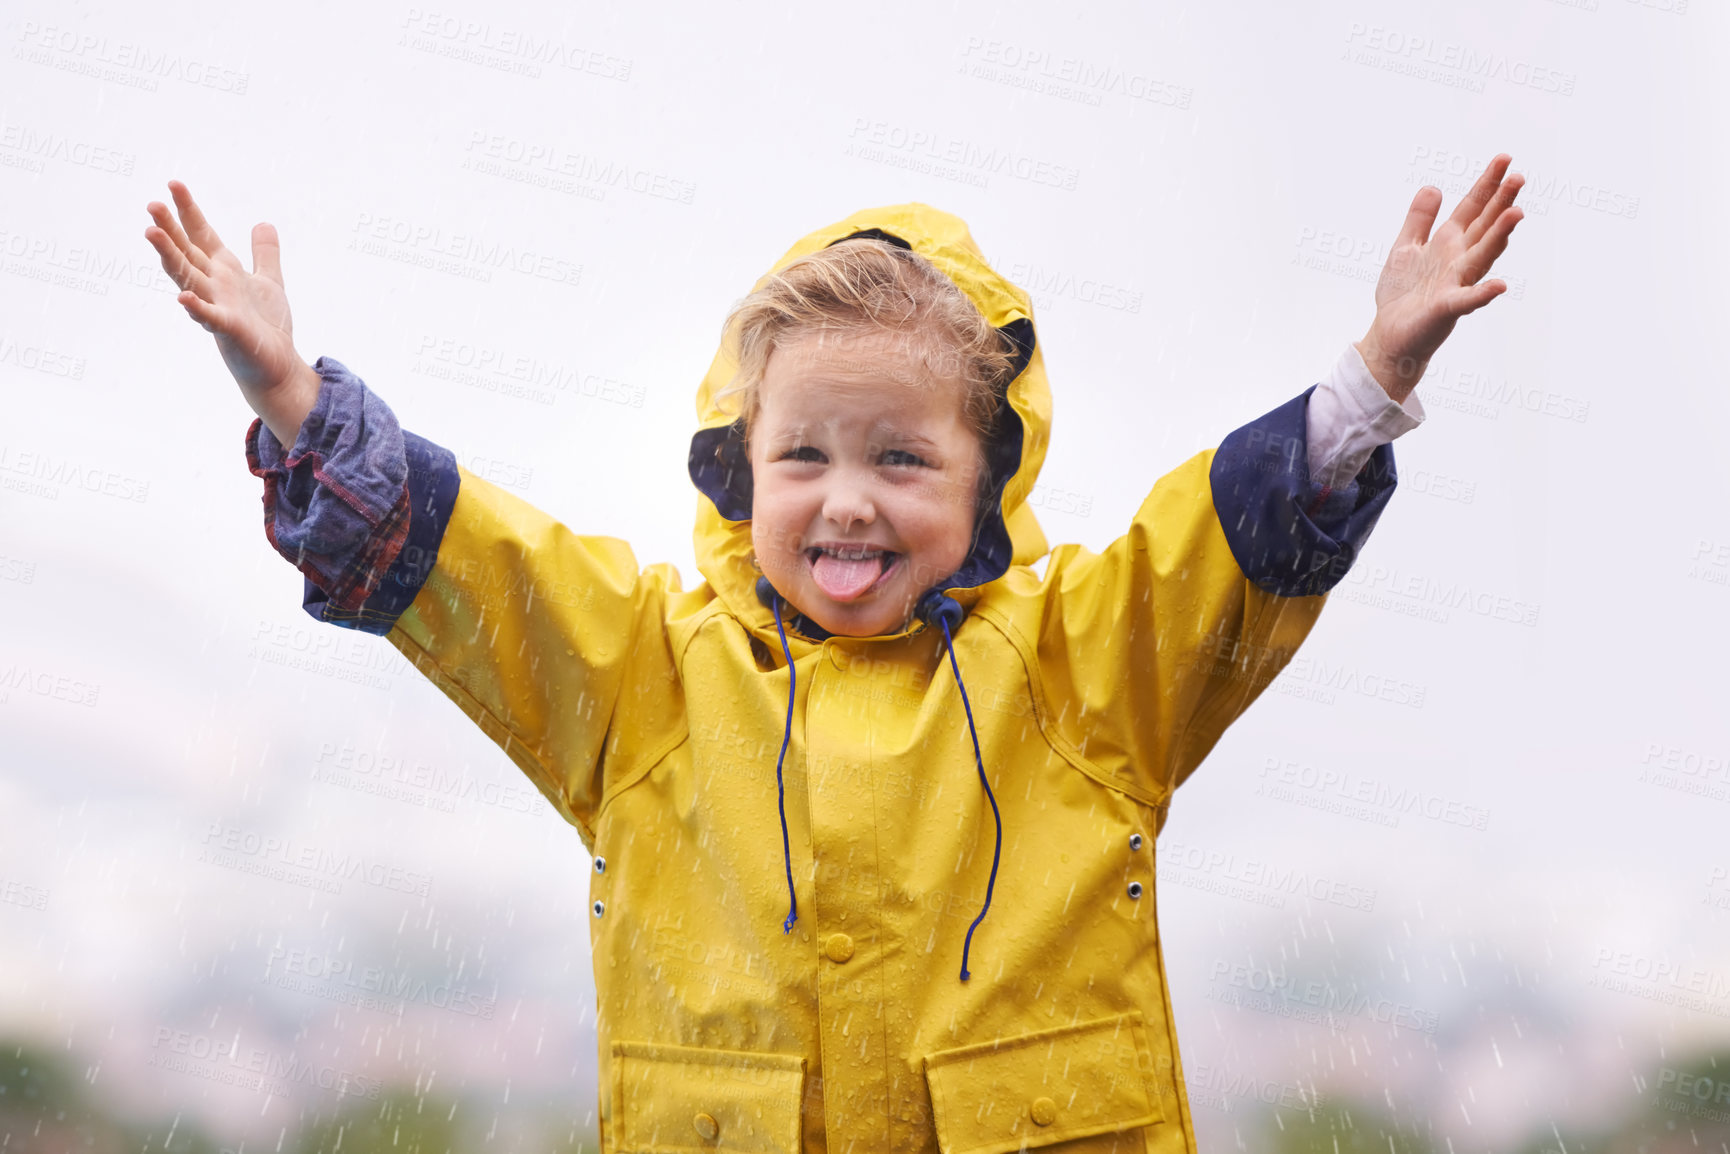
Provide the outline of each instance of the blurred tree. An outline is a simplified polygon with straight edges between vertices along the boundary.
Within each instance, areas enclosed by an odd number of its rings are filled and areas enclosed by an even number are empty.
[[[1561,1117],[1513,1150],[1496,1154],[1730,1154],[1730,1048],[1673,1064],[1664,1064],[1636,1081],[1622,1115],[1609,1126],[1590,1131]],[[1271,1154],[1385,1154],[1490,1154],[1490,1147],[1437,1141],[1427,1121],[1404,1120],[1384,1105],[1335,1097],[1313,1111],[1263,1109],[1256,1126],[1260,1136],[1253,1148]]]
[[[1625,1115],[1610,1127],[1590,1133],[1571,1129],[1561,1122],[1550,1135],[1538,1137],[1519,1154],[1704,1154],[1730,1154],[1730,1048],[1672,1064],[1667,1063],[1638,1081],[1636,1097]]]
[[[394,1154],[463,1154],[480,1144],[462,1118],[456,1099],[417,1093],[407,1088],[389,1088],[375,1101],[355,1099],[346,1102],[328,1116],[316,1112],[292,1148],[296,1154],[330,1154],[379,1151]]]
[[[1283,1109],[1268,1114],[1263,1130],[1263,1139],[1254,1147],[1272,1154],[1435,1154],[1436,1148],[1424,1132],[1427,1128],[1396,1121],[1383,1109],[1351,1101],[1331,1100],[1311,1111]]]
[[[17,1154],[222,1154],[219,1144],[196,1127],[177,1118],[148,1125],[116,1116],[92,1088],[88,1074],[65,1056],[30,1042],[0,1040],[0,1151]]]

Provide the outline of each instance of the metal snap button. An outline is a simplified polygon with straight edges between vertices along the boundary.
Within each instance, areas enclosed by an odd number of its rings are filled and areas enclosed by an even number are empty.
[[[594,869],[597,874],[605,873],[606,861],[604,857],[596,857],[594,860]]]
[[[1033,1121],[1040,1126],[1048,1126],[1056,1120],[1056,1104],[1050,1097],[1041,1097],[1036,1099],[1031,1103],[1030,1114]]]
[[[1144,891],[1143,885],[1138,881],[1133,881],[1128,884],[1127,892],[1132,899],[1139,899],[1142,895]]]
[[[837,963],[846,963],[854,954],[854,942],[847,933],[836,933],[829,936],[824,943],[824,953],[831,960]]]
[[[700,1112],[693,1117],[693,1127],[704,1141],[713,1141],[718,1137],[719,1127],[717,1120],[711,1115],[705,1112]]]
[[[593,914],[597,919],[603,916],[605,907],[604,902],[600,900],[596,900],[593,904],[592,909]]]
[[[1142,848],[1143,842],[1143,836],[1139,833],[1132,833],[1129,839],[1129,846],[1132,851],[1138,851]]]

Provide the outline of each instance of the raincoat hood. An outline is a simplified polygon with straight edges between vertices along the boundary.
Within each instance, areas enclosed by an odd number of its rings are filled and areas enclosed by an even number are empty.
[[[996,433],[986,450],[989,499],[977,524],[973,548],[959,569],[921,600],[920,612],[927,612],[938,594],[946,594],[965,609],[977,603],[981,588],[1001,578],[1012,566],[1030,564],[1047,553],[1048,543],[1028,501],[1045,454],[1050,428],[1050,392],[1036,341],[1029,296],[989,266],[962,219],[918,202],[863,210],[798,240],[753,287],[753,291],[796,259],[854,237],[873,237],[916,252],[949,277],[1016,352]],[[737,372],[736,360],[724,342],[699,387],[696,404],[700,427],[691,440],[689,473],[700,492],[694,538],[699,571],[733,612],[760,636],[773,637],[775,617],[759,595],[750,524],[752,481],[741,421],[722,411],[715,400]],[[802,618],[794,618],[795,627],[819,638],[827,635]]]

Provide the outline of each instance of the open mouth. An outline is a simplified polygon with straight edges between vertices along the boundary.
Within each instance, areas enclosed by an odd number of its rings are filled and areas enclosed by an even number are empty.
[[[845,602],[859,599],[884,582],[901,558],[900,553],[873,546],[817,546],[805,550],[814,582],[825,595],[836,601]]]

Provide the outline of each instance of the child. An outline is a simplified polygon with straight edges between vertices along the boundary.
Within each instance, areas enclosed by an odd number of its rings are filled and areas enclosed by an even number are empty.
[[[919,204],[864,211],[800,240],[735,311],[700,393],[689,471],[701,494],[695,542],[703,583],[687,592],[671,566],[639,567],[626,543],[576,534],[398,426],[390,410],[339,362],[295,355],[273,228],[254,228],[255,273],[247,275],[176,181],[179,222],[158,202],[148,236],[260,416],[247,433],[248,464],[265,482],[266,535],[307,576],[306,609],[320,619],[384,635],[497,742],[580,834],[595,860],[590,883],[603,1149],[993,1153],[1062,1143],[1064,1152],[1195,1149],[1154,914],[1154,846],[1173,793],[1299,646],[1394,490],[1391,440],[1424,416],[1409,392],[1454,322],[1506,288],[1482,279],[1520,217],[1502,155],[1432,239],[1440,190],[1420,190],[1377,291],[1377,319],[1332,375],[1160,478],[1124,536],[1098,554],[1070,545],[1050,551],[1028,503],[1046,444],[1051,405],[1027,295],[988,268],[961,220]]]

